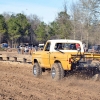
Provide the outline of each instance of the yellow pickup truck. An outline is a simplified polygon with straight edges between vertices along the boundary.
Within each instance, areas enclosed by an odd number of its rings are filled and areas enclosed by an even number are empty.
[[[73,70],[79,67],[80,68],[84,67],[88,67],[91,68],[90,65],[92,64],[92,68],[94,69],[95,68],[99,70],[99,61],[98,61],[93,65],[92,63],[87,64],[89,63],[87,62],[91,62],[95,61],[92,59],[100,59],[100,54],[94,54],[88,53],[84,53],[83,45],[81,41],[77,40],[58,39],[56,40],[48,40],[45,45],[43,50],[41,51],[39,51],[33,52],[32,57],[33,71],[33,75],[36,77],[38,77],[43,74],[41,73],[47,71],[45,70],[51,71],[51,75],[53,80],[58,80],[62,79],[65,75],[65,72],[68,71]]]

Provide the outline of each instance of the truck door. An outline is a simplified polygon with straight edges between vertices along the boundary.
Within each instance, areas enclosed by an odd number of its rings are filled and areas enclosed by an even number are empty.
[[[45,47],[44,50],[44,52],[42,54],[42,62],[43,62],[42,66],[49,68],[50,66],[50,46],[51,44],[52,43],[48,42]]]

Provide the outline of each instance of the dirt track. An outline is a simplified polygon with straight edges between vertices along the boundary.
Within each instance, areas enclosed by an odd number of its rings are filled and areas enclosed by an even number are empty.
[[[23,64],[16,62],[10,62],[4,61],[6,62],[0,62],[0,100],[100,100],[100,83],[99,81],[97,82],[91,80],[87,80],[76,77],[74,75],[72,76],[67,77],[62,80],[58,82],[56,82],[52,81],[50,74],[50,73],[45,72],[40,78],[34,78],[32,74],[32,65],[30,64]]]
[[[100,100],[100,82],[94,82],[90,80],[79,79],[73,76],[66,78],[63,80],[58,82],[54,82],[52,81],[50,76],[48,73],[44,73],[44,75],[40,78],[34,78],[32,74],[32,66],[27,64],[26,65],[18,63],[0,62],[0,100]]]

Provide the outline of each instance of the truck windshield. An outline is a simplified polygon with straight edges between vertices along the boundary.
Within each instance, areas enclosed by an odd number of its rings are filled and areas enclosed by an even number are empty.
[[[51,43],[49,42],[46,44],[45,51],[50,51],[50,47]]]

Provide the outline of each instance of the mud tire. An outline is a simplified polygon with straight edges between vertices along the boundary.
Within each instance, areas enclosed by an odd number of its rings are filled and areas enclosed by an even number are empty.
[[[38,77],[42,75],[42,70],[39,64],[37,63],[35,63],[33,67],[33,73],[34,77]]]
[[[54,63],[52,66],[51,71],[51,75],[53,80],[56,81],[61,80],[63,77],[64,76],[63,71],[60,64],[58,63]]]
[[[61,79],[63,79],[65,75],[64,76],[64,71],[62,67],[61,63],[58,63],[59,66],[61,71]]]

